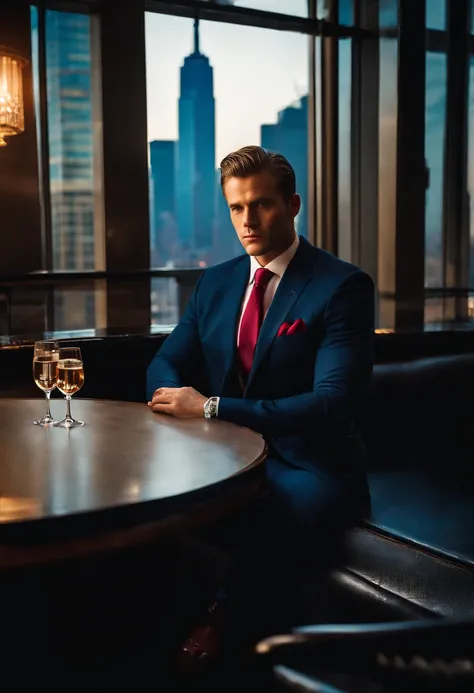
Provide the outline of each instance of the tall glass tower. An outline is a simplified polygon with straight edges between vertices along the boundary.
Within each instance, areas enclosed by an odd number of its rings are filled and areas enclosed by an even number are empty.
[[[105,262],[101,143],[102,126],[100,108],[99,83],[92,65],[95,54],[95,39],[97,28],[92,18],[83,14],[49,10],[45,10],[44,23],[46,50],[47,118],[49,150],[49,171],[52,249],[52,269],[60,270],[104,269]],[[54,325],[57,330],[82,329],[94,326],[105,326],[106,314],[101,294],[92,285],[79,291],[56,288],[54,295]],[[38,36],[38,10],[33,4],[31,11],[33,74],[35,103],[38,131],[42,126],[39,111]]]
[[[151,175],[150,177],[153,206],[151,211],[152,233],[151,237],[152,265],[157,266],[165,265],[174,258],[176,251],[175,224],[175,162],[176,142],[172,140],[154,140],[149,144]]]
[[[71,270],[94,269],[94,187],[93,164],[93,133],[90,20],[87,15],[47,10],[46,15],[46,52],[51,201],[52,225],[53,267],[57,270]]]
[[[200,52],[199,39],[199,19],[194,22],[194,52],[185,58],[180,75],[179,122],[179,135],[177,150],[175,190],[179,240],[184,249],[188,249],[195,255],[197,260],[211,250],[215,210],[215,105],[213,91],[213,70],[207,57]]]
[[[307,210],[308,180],[308,96],[303,96],[298,102],[287,107],[278,113],[277,124],[266,124],[261,126],[261,146],[265,149],[279,153],[286,157],[293,167],[295,172],[297,192],[301,195],[302,207],[296,219],[296,229],[298,233],[306,237],[308,232]]]

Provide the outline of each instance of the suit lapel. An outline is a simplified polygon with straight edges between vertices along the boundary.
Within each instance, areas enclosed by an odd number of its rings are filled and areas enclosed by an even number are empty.
[[[249,390],[256,373],[275,337],[279,328],[307,285],[314,273],[315,257],[314,253],[315,249],[304,238],[300,238],[300,243],[298,249],[283,276],[261,327],[251,370],[247,383],[246,392]]]

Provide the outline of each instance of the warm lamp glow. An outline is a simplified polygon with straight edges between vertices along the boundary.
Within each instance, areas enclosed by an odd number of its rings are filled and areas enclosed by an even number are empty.
[[[24,108],[23,93],[22,70],[28,61],[4,46],[0,45],[0,147],[6,146],[7,142],[4,138],[10,136],[18,134],[24,131]]]

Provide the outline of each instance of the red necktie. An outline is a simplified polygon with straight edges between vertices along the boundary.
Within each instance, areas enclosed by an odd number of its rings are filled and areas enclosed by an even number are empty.
[[[264,268],[260,268],[256,270],[254,278],[254,284],[241,320],[238,351],[241,363],[245,374],[248,375],[251,369],[259,332],[264,317],[263,310],[263,299],[266,288],[273,274],[270,270]]]

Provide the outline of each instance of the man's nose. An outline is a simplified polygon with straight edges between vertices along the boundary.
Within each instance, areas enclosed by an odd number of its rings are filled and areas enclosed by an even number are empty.
[[[244,210],[243,220],[243,224],[244,228],[250,228],[256,226],[257,224],[256,216],[254,211],[249,208],[250,209]]]

